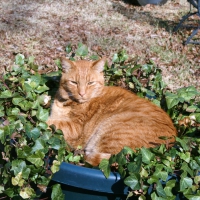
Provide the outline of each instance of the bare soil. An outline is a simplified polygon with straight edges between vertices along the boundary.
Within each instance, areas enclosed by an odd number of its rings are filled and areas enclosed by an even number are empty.
[[[37,64],[47,71],[56,70],[55,60],[62,56],[66,55],[65,48],[70,43],[76,46],[80,41],[89,47],[90,54],[96,54],[100,56],[106,56],[110,62],[114,54],[124,48],[131,59],[132,57],[138,64],[144,64],[152,59],[158,67],[162,69],[163,77],[165,81],[172,90],[182,87],[192,85],[199,89],[200,85],[200,45],[195,45],[191,44],[184,46],[183,43],[191,33],[193,29],[181,27],[175,34],[172,30],[178,23],[183,15],[189,11],[189,3],[185,0],[178,0],[168,1],[165,5],[159,6],[152,5],[140,6],[131,5],[130,3],[118,0],[59,0],[55,1],[51,0],[0,0],[0,68],[2,73],[5,67],[12,67],[15,55],[21,53],[27,56],[34,56]],[[191,17],[189,22],[197,26],[197,21],[196,17]],[[200,34],[196,36],[200,38]]]

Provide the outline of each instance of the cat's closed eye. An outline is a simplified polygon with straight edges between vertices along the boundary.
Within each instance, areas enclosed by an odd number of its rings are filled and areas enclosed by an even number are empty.
[[[96,83],[93,81],[89,82],[88,81],[88,85],[94,85]]]
[[[77,82],[75,81],[69,81],[71,84],[76,85],[77,85]]]

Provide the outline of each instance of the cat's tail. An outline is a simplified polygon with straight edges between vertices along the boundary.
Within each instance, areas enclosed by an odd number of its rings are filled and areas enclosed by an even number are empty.
[[[98,166],[100,163],[102,159],[109,159],[111,155],[112,154],[107,153],[103,153],[91,152],[87,152],[86,150],[85,157],[85,161],[93,166]]]

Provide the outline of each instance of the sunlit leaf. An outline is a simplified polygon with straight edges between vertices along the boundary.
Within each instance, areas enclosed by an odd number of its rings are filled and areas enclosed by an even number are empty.
[[[16,177],[18,175],[16,174],[22,173],[22,171],[26,168],[26,164],[24,160],[13,160],[12,163],[12,167],[11,169],[14,173]]]
[[[193,182],[193,180],[191,178],[187,177],[182,177],[180,181],[180,191],[183,191],[187,188],[192,186]]]
[[[15,105],[17,105],[25,99],[22,97],[16,97],[12,99],[12,103]]]
[[[4,143],[5,141],[6,135],[3,128],[0,127],[0,139],[1,143]]]
[[[59,161],[55,160],[54,159],[53,164],[51,167],[51,171],[54,173],[56,173],[58,170],[59,172],[60,166],[61,163]]]
[[[151,152],[149,149],[145,148],[141,148],[142,157],[142,161],[147,164],[149,164],[151,161],[152,160],[154,159],[155,155],[152,153]]]
[[[141,186],[140,185],[140,175],[136,173],[132,174],[126,178],[125,177],[124,183],[129,186],[132,190],[139,190]]]
[[[166,101],[168,109],[170,109],[177,105],[179,102],[183,103],[184,101],[184,99],[180,97],[179,98],[176,94],[170,93],[166,93]]]
[[[110,169],[109,161],[106,159],[102,159],[99,165],[99,167],[103,172],[106,178],[108,178],[110,174],[111,170]]]
[[[24,61],[25,57],[23,54],[17,54],[15,57],[15,64],[19,65],[21,65],[19,66],[24,65]]]
[[[23,188],[20,192],[20,196],[24,199],[29,199],[34,193],[35,195],[34,189],[29,187],[27,187]]]
[[[79,45],[79,46],[77,50],[76,49],[76,54],[83,57],[88,55],[88,49],[86,45],[80,44]]]
[[[172,197],[173,197],[173,195],[172,190],[175,185],[176,181],[177,180],[169,180],[169,182],[168,180],[164,189],[166,195]]]
[[[6,90],[2,92],[0,92],[0,99],[8,98],[12,97],[12,92],[10,90]]]
[[[162,185],[159,180],[156,184],[156,190],[158,195],[165,198],[167,197]]]
[[[27,160],[33,164],[37,167],[39,167],[43,165],[44,163],[43,158],[44,160],[44,153],[40,151],[37,151],[35,154],[31,155],[28,157],[27,156]]]
[[[65,198],[65,196],[62,191],[60,184],[56,184],[54,185],[53,185],[51,197],[52,200],[64,200]]]
[[[20,172],[16,175],[18,176],[12,177],[12,183],[14,186],[18,185],[19,186],[23,186],[24,182],[23,178],[22,177],[22,172]]]
[[[39,120],[45,122],[46,122],[49,116],[49,114],[48,110],[46,110],[41,107],[39,107],[37,112],[36,116],[38,119]]]
[[[195,87],[193,86],[188,86],[190,87],[182,88],[177,90],[177,95],[178,93],[179,97],[181,97],[185,99],[185,101],[189,101],[195,97],[198,93]]]

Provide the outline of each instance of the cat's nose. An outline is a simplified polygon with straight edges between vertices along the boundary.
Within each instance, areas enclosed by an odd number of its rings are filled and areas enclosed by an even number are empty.
[[[79,91],[79,94],[82,98],[85,94],[85,92],[81,91],[80,93]]]

